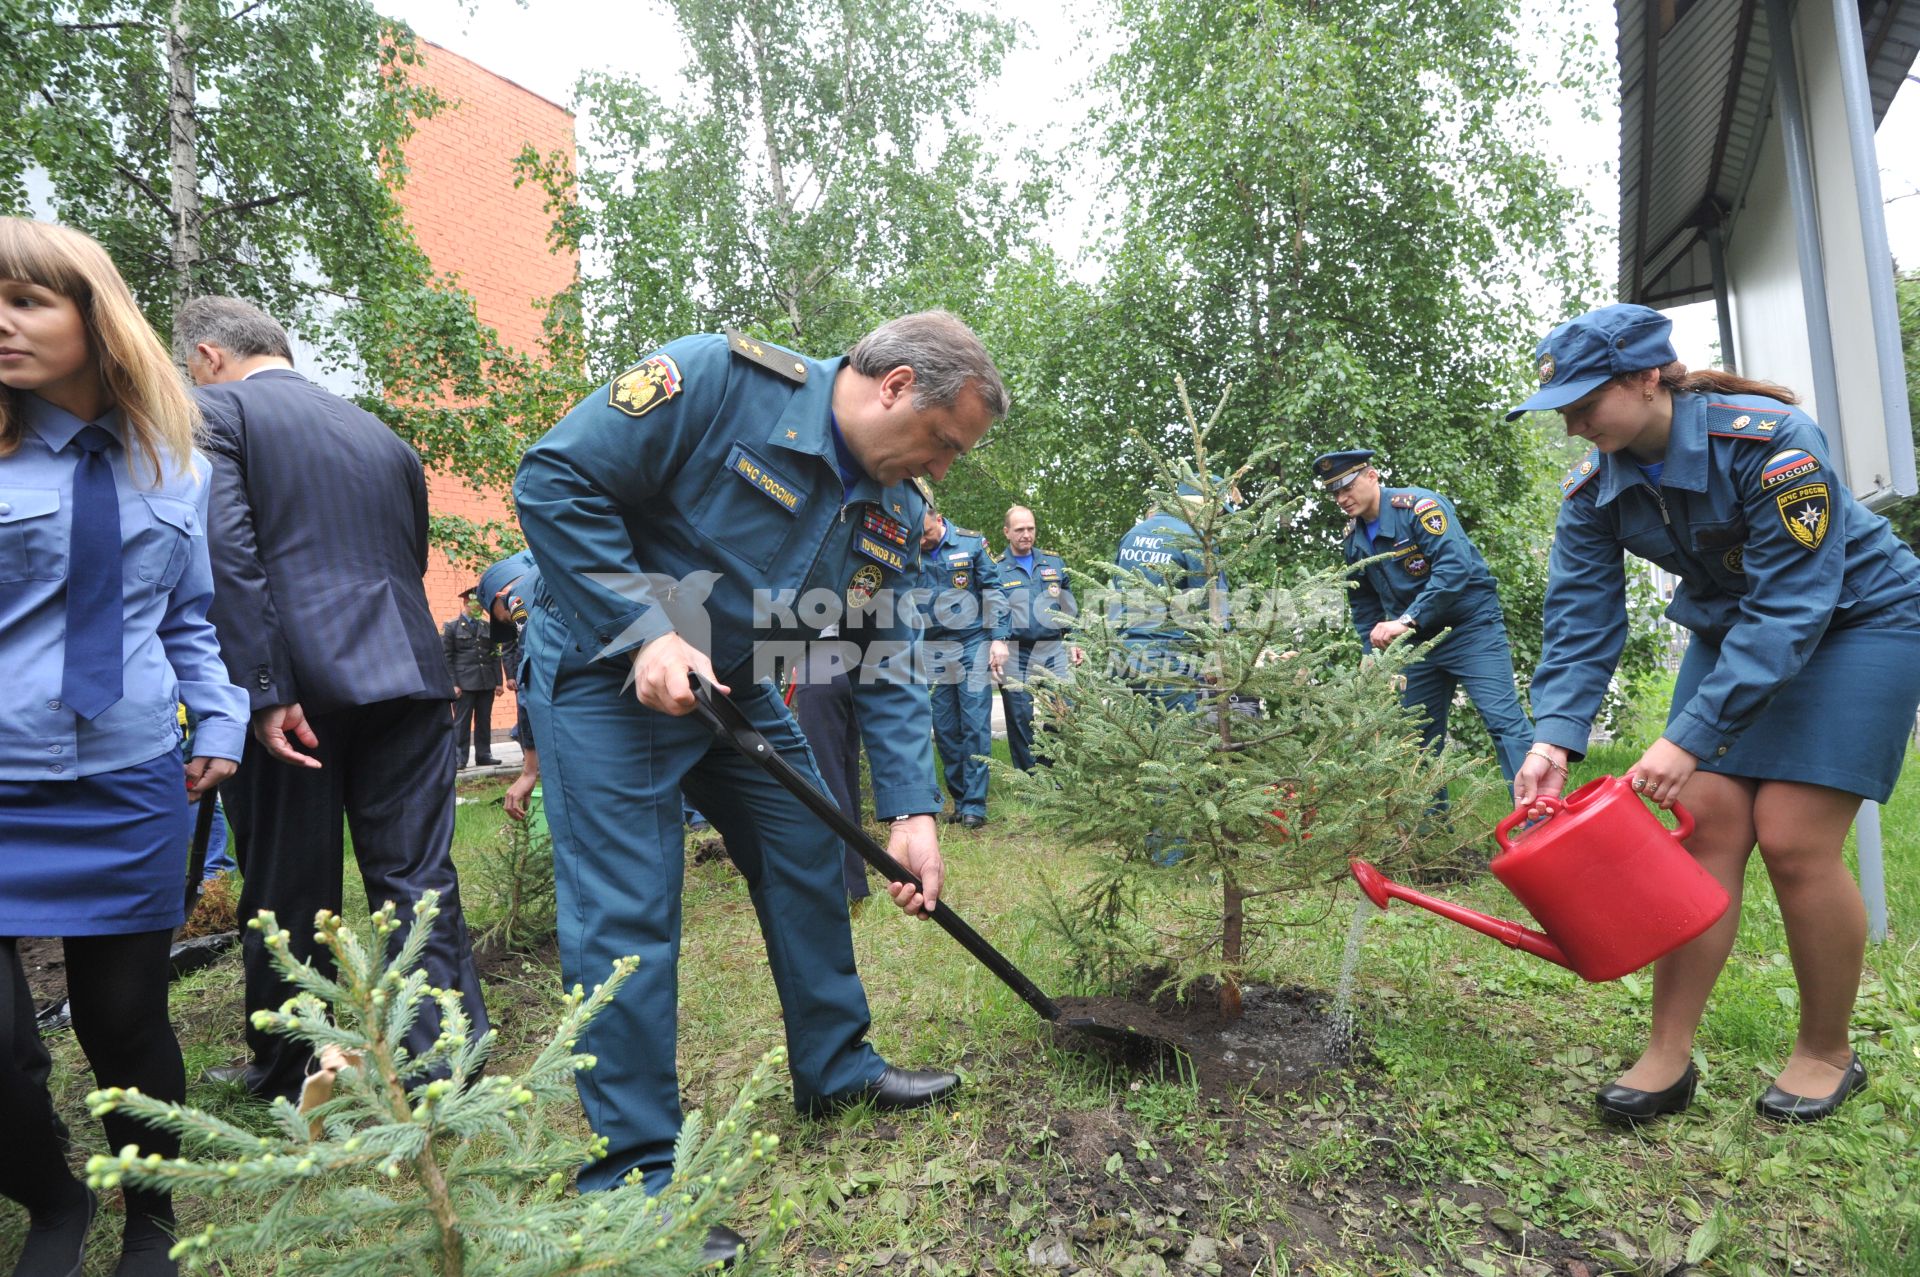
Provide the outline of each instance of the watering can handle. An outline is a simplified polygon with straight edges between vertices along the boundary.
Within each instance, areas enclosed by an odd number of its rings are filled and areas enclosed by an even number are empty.
[[[1548,808],[1548,817],[1558,814],[1566,805],[1563,797],[1551,795],[1537,796],[1527,807],[1517,808],[1497,825],[1494,834],[1496,842],[1503,852],[1510,850],[1509,833],[1517,826],[1528,820],[1528,813],[1534,805]]]
[[[1526,808],[1518,808],[1498,824],[1494,834],[1496,842],[1503,852],[1510,850],[1509,832],[1527,819],[1527,812],[1534,805],[1548,808],[1548,816],[1544,820],[1560,813],[1566,807],[1565,798],[1548,795],[1538,797]],[[1678,826],[1670,832],[1676,841],[1684,842],[1695,831],[1695,821],[1689,810],[1676,801],[1671,808]]]

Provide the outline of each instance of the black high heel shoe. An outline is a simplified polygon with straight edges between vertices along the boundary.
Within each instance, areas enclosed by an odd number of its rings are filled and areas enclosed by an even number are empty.
[[[1651,1091],[1634,1088],[1615,1083],[1602,1088],[1595,1096],[1596,1104],[1602,1118],[1610,1123],[1630,1126],[1659,1117],[1681,1112],[1691,1105],[1697,1089],[1698,1075],[1695,1066],[1690,1062],[1678,1081],[1663,1090]]]
[[[1760,1116],[1779,1122],[1811,1123],[1831,1116],[1849,1096],[1866,1085],[1868,1073],[1855,1052],[1836,1090],[1823,1097],[1805,1097],[1786,1092],[1777,1086],[1771,1086],[1755,1103]]]

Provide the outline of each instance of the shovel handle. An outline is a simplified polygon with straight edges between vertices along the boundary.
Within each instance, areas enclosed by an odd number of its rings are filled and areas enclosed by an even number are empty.
[[[847,817],[835,802],[778,751],[728,697],[720,693],[696,673],[689,671],[688,680],[695,699],[695,712],[714,733],[783,786],[888,881],[922,887],[921,880],[871,839],[861,824]],[[1061,1009],[1019,969],[943,902],[927,915],[1049,1022],[1060,1020]]]

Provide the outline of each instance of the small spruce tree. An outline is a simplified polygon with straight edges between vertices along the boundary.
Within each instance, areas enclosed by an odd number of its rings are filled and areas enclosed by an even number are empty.
[[[437,892],[418,901],[411,931],[389,958],[389,939],[404,925],[390,902],[358,934],[329,912],[316,914],[316,941],[335,955],[332,980],[290,955],[286,933],[269,912],[254,920],[279,970],[301,991],[276,1011],[255,1013],[254,1025],[311,1043],[322,1065],[297,1108],[283,1099],[274,1104],[277,1133],[264,1136],[203,1112],[115,1087],[88,1097],[96,1116],[120,1109],[180,1135],[187,1156],[169,1160],[128,1148],[88,1160],[88,1184],[100,1191],[125,1183],[211,1197],[250,1199],[247,1208],[176,1243],[173,1254],[191,1267],[248,1255],[277,1255],[276,1272],[351,1277],[358,1274],[431,1274],[435,1277],[564,1277],[575,1274],[675,1277],[697,1271],[709,1225],[727,1220],[777,1147],[778,1137],[751,1128],[752,1111],[777,1083],[780,1050],[762,1059],[724,1119],[712,1124],[690,1112],[678,1140],[672,1184],[657,1197],[647,1196],[636,1177],[612,1192],[568,1195],[570,1171],[605,1152],[604,1140],[572,1137],[542,1110],[573,1099],[572,1075],[596,1061],[573,1050],[583,1026],[606,1007],[638,961],[619,959],[605,984],[565,994],[554,1037],[522,1073],[481,1075],[493,1034],[473,1038],[457,992],[429,988],[418,964],[437,911]],[[428,1053],[414,1058],[403,1044],[408,1028],[429,997],[440,1006],[443,1031]],[[792,1222],[792,1208],[776,1199],[760,1242],[741,1256],[737,1272],[753,1271]]]
[[[1101,561],[1081,565],[1082,580],[1115,582],[1105,597],[1090,591],[1072,636],[1088,657],[1066,680],[1035,671],[1037,710],[1053,766],[1030,774],[1000,769],[1066,843],[1099,849],[1093,880],[1070,897],[1053,897],[1055,922],[1085,968],[1115,983],[1140,970],[1164,969],[1169,985],[1183,990],[1205,976],[1216,981],[1222,1017],[1238,1018],[1251,938],[1277,923],[1289,898],[1345,879],[1349,858],[1362,857],[1389,869],[1442,861],[1458,850],[1447,823],[1431,811],[1436,792],[1451,783],[1455,802],[1471,803],[1482,788],[1480,761],[1458,750],[1426,752],[1416,718],[1398,703],[1403,668],[1432,646],[1398,643],[1382,652],[1363,653],[1347,616],[1348,569],[1331,546],[1328,567],[1303,574],[1276,574],[1271,543],[1303,525],[1304,500],[1274,488],[1240,505],[1231,494],[1267,452],[1223,475],[1207,445],[1225,399],[1203,426],[1194,415],[1183,379],[1176,378],[1192,453],[1176,459],[1142,439],[1154,463],[1153,503],[1190,524],[1191,566],[1170,568],[1163,582]],[[1145,616],[1153,627],[1183,631],[1171,661],[1129,645],[1122,632]]]

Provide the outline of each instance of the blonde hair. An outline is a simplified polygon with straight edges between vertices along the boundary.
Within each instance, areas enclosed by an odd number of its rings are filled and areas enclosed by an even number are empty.
[[[0,277],[41,286],[74,302],[85,324],[89,350],[104,388],[124,420],[129,454],[137,451],[150,463],[157,483],[169,467],[189,474],[201,420],[196,404],[108,254],[91,237],[66,227],[18,218],[0,217]],[[17,392],[0,386],[0,457],[12,454],[21,444],[23,425]]]

